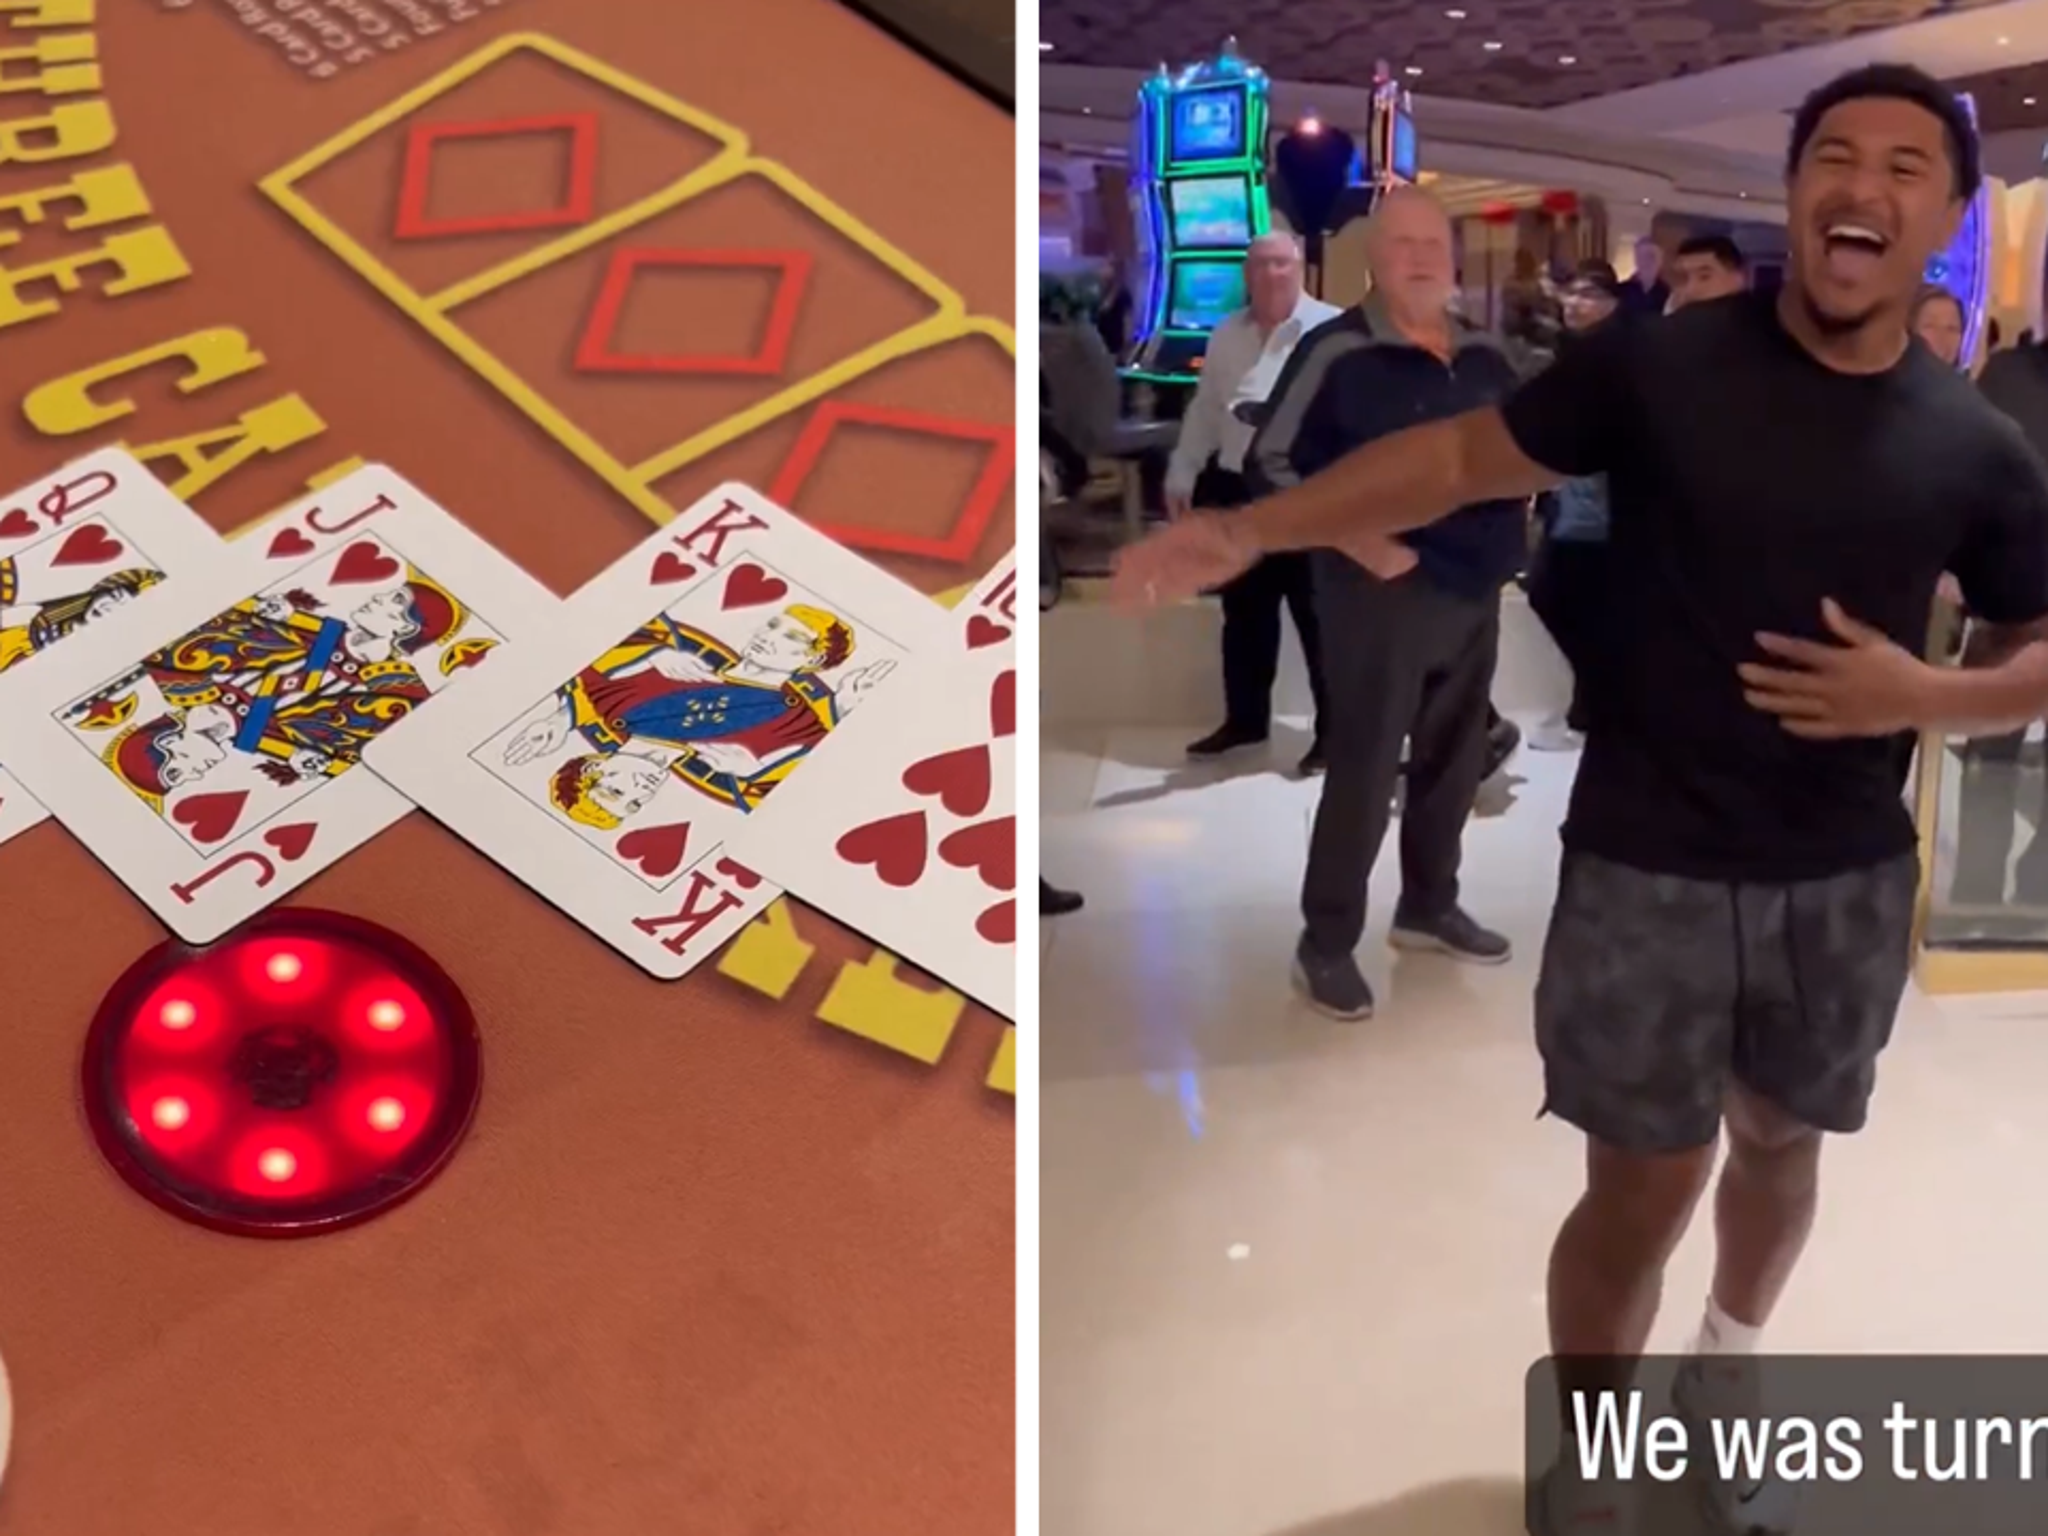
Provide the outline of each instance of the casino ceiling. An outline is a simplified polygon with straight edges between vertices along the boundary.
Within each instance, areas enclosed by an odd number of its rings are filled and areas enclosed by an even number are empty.
[[[1096,0],[1040,0],[1040,34],[1046,63],[1152,69],[1161,62],[1184,63],[1235,35],[1246,58],[1280,80],[1363,84],[1381,58],[1409,71],[1409,84],[1431,95],[1545,109],[1988,4],[1997,0],[1525,0]]]

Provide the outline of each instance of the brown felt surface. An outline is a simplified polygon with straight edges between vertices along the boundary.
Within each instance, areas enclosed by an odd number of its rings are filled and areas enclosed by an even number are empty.
[[[838,965],[871,947],[805,910],[796,922],[820,955],[780,1003],[707,972],[668,988],[648,980],[426,819],[415,816],[307,887],[297,900],[388,924],[427,948],[470,994],[485,1038],[485,1096],[473,1135],[438,1184],[398,1212],[357,1231],[293,1244],[235,1240],[178,1223],[136,1197],[101,1165],[85,1134],[74,1085],[78,1048],[98,995],[163,931],[54,824],[0,849],[0,1340],[15,1384],[17,1439],[0,1502],[0,1536],[981,1536],[1013,1527],[1013,1127],[1010,1103],[980,1086],[1001,1026],[971,1008],[940,1067],[927,1069],[812,1018]],[[95,31],[121,141],[93,163],[132,162],[197,275],[154,293],[68,296],[62,316],[0,333],[0,481],[18,484],[119,435],[140,443],[209,427],[293,389],[329,424],[321,439],[235,473],[197,501],[222,530],[291,498],[308,475],[352,453],[390,462],[563,593],[643,536],[645,521],[259,194],[256,180],[511,27],[547,32],[726,119],[958,289],[976,313],[1008,316],[1013,292],[1010,120],[825,0],[519,0],[328,82],[306,79],[239,26],[231,0],[105,0]],[[166,369],[139,382],[135,418],[59,443],[35,436],[13,405],[39,381],[209,324],[244,328],[270,361],[260,373],[181,399]],[[862,516],[860,480],[885,460],[903,484],[870,519],[942,521],[963,469],[949,450],[922,457],[871,445],[820,468],[818,515]],[[973,344],[904,371],[904,404],[1007,413],[1006,374]],[[574,297],[536,294],[523,321],[507,294],[489,301],[533,344],[537,386],[574,392],[563,363]],[[633,382],[593,408],[634,449],[656,442],[663,399]],[[1009,504],[971,565],[884,561],[927,591],[969,581],[1013,537]],[[673,501],[776,456],[743,440],[661,486]],[[74,249],[80,237],[38,227],[0,259],[16,266]],[[678,173],[626,165],[600,190],[625,199]],[[0,197],[60,179],[48,169],[3,167]],[[512,181],[551,172],[509,160],[479,173]],[[379,196],[331,177],[373,217]],[[619,128],[657,159],[659,132]]]

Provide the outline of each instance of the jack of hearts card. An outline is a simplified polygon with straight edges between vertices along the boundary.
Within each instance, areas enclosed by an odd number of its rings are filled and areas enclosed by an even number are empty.
[[[1006,1017],[1015,1017],[1017,836],[1015,817],[1016,581],[1013,554],[991,571],[952,615],[951,644],[917,662],[905,682],[835,736],[811,771],[766,806],[734,844],[733,854],[795,895]]]
[[[366,745],[400,719],[431,708],[474,667],[493,664],[509,642],[546,628],[557,604],[547,591],[394,472],[372,465],[327,488],[232,545],[161,604],[128,606],[94,623],[47,663],[0,677],[0,726],[13,770],[50,811],[183,940],[204,944],[285,895],[408,813],[411,805],[359,764]]]
[[[655,977],[677,979],[710,955],[781,893],[727,853],[727,842],[768,803],[808,776],[815,751],[894,688],[915,656],[945,645],[949,615],[932,601],[743,486],[726,485],[692,506],[569,599],[543,642],[526,648],[431,714],[404,723],[370,748],[370,767],[473,845]]]
[[[108,449],[84,458],[35,483],[0,498],[0,674],[46,661],[74,634],[128,606],[154,606],[176,585],[219,556],[225,546],[206,524],[125,450]],[[0,755],[0,845],[46,819],[49,813],[7,772]]]

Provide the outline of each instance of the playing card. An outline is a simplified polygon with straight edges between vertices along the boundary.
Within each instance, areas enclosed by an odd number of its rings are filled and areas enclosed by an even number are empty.
[[[906,679],[831,739],[810,771],[765,805],[733,845],[734,855],[799,897],[1006,1017],[1014,1017],[1017,854],[1015,815],[1016,583],[1013,554],[1003,560],[953,613],[950,644],[914,663]]]
[[[724,850],[732,833],[807,774],[811,755],[855,713],[888,696],[909,659],[946,641],[946,610],[742,486],[727,484],[691,507],[568,600],[541,641],[522,649],[433,712],[408,721],[372,746],[372,769],[540,894],[659,978],[682,977],[780,893]]]
[[[108,448],[0,499],[0,674],[42,661],[86,626],[125,607],[151,607],[225,548],[216,535],[137,460],[120,450]],[[47,818],[48,812],[0,765],[0,845]],[[0,746],[11,745],[11,733],[0,725]]]
[[[298,504],[267,527],[228,546],[157,605],[132,604],[95,622],[46,663],[0,677],[0,711],[10,764],[29,790],[182,939],[205,943],[288,893],[409,812],[405,799],[358,764],[365,745],[398,720],[430,708],[465,673],[548,624],[557,604],[547,591],[389,469],[372,465]]]

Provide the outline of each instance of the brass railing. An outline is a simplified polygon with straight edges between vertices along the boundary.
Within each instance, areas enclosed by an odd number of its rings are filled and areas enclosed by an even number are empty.
[[[1914,789],[1922,868],[1916,923],[1916,973],[1923,990],[1937,994],[2048,990],[2048,767],[2035,731],[2011,738],[1967,740],[1930,733],[1921,738]],[[1938,606],[1930,636],[1929,658],[1941,664],[1962,664],[1963,619],[1945,602]]]

